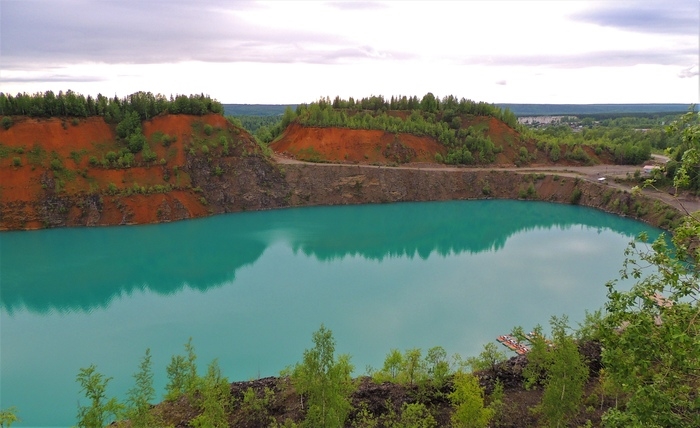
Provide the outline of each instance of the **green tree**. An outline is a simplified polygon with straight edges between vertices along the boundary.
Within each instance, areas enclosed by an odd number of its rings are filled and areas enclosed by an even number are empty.
[[[622,393],[625,406],[607,411],[603,421],[610,427],[640,425],[672,427],[700,427],[700,401],[697,394],[700,369],[700,328],[698,317],[700,310],[700,270],[697,263],[700,258],[700,222],[696,216],[687,215],[674,231],[671,248],[663,235],[649,246],[632,242],[626,252],[626,258],[621,275],[622,279],[634,278],[637,282],[627,291],[617,289],[615,281],[608,283],[608,301],[605,308],[607,312],[602,324],[603,360],[607,377],[612,389]],[[700,163],[696,157],[700,148],[700,129],[697,113],[689,113],[669,128],[672,134],[681,135],[681,165],[673,178],[677,186],[693,187],[692,179]],[[644,234],[640,240],[646,241]]]
[[[476,377],[460,370],[454,375],[454,390],[449,396],[450,402],[452,403],[454,410],[451,418],[452,426],[462,428],[486,428],[496,412],[494,410],[484,405],[484,393]]]
[[[558,318],[554,317],[551,322],[553,335],[553,346],[548,353],[550,357],[546,369],[546,380],[540,409],[550,427],[566,426],[569,421],[578,411],[582,401],[585,384],[588,378],[588,368],[584,361],[572,336],[567,333],[567,317]]]
[[[607,412],[605,419],[607,425],[613,427],[647,424],[651,426],[678,427],[700,427],[700,401],[697,394],[700,369],[700,327],[698,317],[700,306],[698,302],[700,275],[696,263],[687,261],[691,253],[696,261],[699,253],[693,247],[700,237],[700,222],[688,216],[685,223],[676,229],[673,239],[674,249],[669,248],[663,236],[651,245],[651,249],[639,248],[632,242],[627,254],[636,257],[627,259],[621,277],[638,279],[628,292],[615,289],[615,282],[608,283],[607,315],[604,320],[603,359],[606,371],[617,390],[622,391],[627,398],[624,407]]]
[[[680,119],[674,122],[669,128],[669,132],[680,136],[681,143],[678,149],[677,155],[680,156],[680,164],[677,169],[674,179],[674,186],[682,188],[689,188],[695,190],[700,189],[700,175],[698,170],[700,169],[700,125],[698,122],[700,119],[700,113],[689,112]]]
[[[17,411],[14,406],[0,411],[0,428],[10,428],[13,423],[21,420],[17,416]]]
[[[76,379],[85,395],[90,402],[90,406],[79,406],[77,417],[79,427],[85,427],[89,428],[102,427],[116,418],[120,417],[123,407],[114,397],[107,400],[106,393],[106,387],[111,378],[107,378],[96,370],[96,365],[90,365],[89,367],[80,369]]]
[[[131,135],[137,132],[137,128],[140,134],[141,120],[137,112],[133,111],[117,124],[116,130],[118,137],[122,138],[126,138]]]
[[[526,390],[537,384],[543,385],[543,399],[537,409],[542,415],[548,426],[565,426],[572,417],[577,413],[582,400],[584,387],[588,378],[588,368],[583,358],[579,352],[577,343],[569,332],[568,320],[566,316],[551,318],[550,323],[552,334],[552,340],[546,339],[542,332],[542,328],[538,325],[530,336],[532,345],[528,357],[528,363],[523,372]],[[513,331],[518,337],[522,337],[522,329],[518,328]]]
[[[294,367],[291,377],[292,382],[298,392],[306,398],[306,417],[303,425],[310,427],[342,427],[351,408],[349,397],[357,387],[350,376],[353,369],[348,355],[340,355],[336,360],[335,353],[335,341],[332,336],[332,332],[321,325],[320,329],[313,334],[314,348],[304,351],[303,362]]]
[[[127,141],[127,146],[129,150],[133,153],[137,153],[142,150],[147,143],[146,137],[141,133],[141,129],[139,126],[134,133],[128,136]]]
[[[199,404],[198,406],[203,412],[190,422],[196,428],[211,428],[228,427],[227,411],[230,405],[230,385],[227,379],[222,376],[217,360],[215,359],[209,365],[205,376],[199,380]]]
[[[451,373],[451,368],[448,360],[446,351],[440,345],[429,349],[425,357],[424,365],[426,366],[427,375],[434,386],[438,388],[442,387]]]
[[[128,391],[126,403],[126,416],[130,421],[132,427],[140,427],[147,428],[156,425],[156,419],[150,411],[151,407],[150,403],[155,397],[155,390],[153,386],[153,376],[150,349],[147,349],[141,362],[139,371],[133,375],[135,382],[135,386]]]
[[[500,351],[498,346],[492,342],[489,342],[484,345],[483,349],[477,357],[471,357],[467,359],[467,364],[471,367],[472,371],[476,371],[489,370],[493,373],[495,373],[496,367],[501,363],[506,360],[506,355],[504,352]]]
[[[422,377],[424,373],[421,358],[421,350],[417,348],[412,349],[405,350],[403,361],[403,373],[405,377],[405,381],[410,385],[418,382]]]
[[[438,108],[438,102],[435,96],[429,91],[421,100],[420,105],[421,109],[426,112],[433,113],[437,112]]]
[[[166,386],[166,392],[165,399],[170,401],[178,399],[181,395],[186,394],[192,398],[197,386],[197,377],[196,356],[191,337],[185,345],[186,355],[177,355],[172,357],[170,362],[166,369],[169,382]]]
[[[380,382],[389,381],[394,382],[398,382],[404,363],[402,353],[397,349],[392,349],[386,357],[382,369],[374,374],[375,381]]]

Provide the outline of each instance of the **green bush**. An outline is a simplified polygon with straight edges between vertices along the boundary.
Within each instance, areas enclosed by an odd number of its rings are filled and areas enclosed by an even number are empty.
[[[13,121],[11,117],[5,116],[4,116],[1,121],[2,127],[6,130],[7,130],[13,125]]]
[[[140,124],[141,126],[141,120],[138,114],[134,111],[129,114],[117,125],[116,130],[118,137],[125,139],[132,135],[137,133],[141,133]]]
[[[579,188],[575,188],[571,195],[570,200],[571,204],[575,205],[579,204],[580,201],[582,196],[582,192]]]
[[[21,166],[21,159],[18,157],[14,157],[13,160],[13,166],[17,167]]]
[[[50,163],[51,169],[53,169],[55,171],[59,171],[63,169],[63,165],[60,159],[54,158]]]
[[[203,129],[205,134],[205,135],[209,136],[213,133],[213,129],[211,125],[207,124],[205,124]]]
[[[81,387],[81,393],[83,391],[91,404],[90,406],[79,406],[77,417],[78,420],[77,427],[101,427],[106,425],[120,415],[122,407],[115,398],[107,400],[106,395],[106,388],[111,378],[107,378],[103,375],[97,372],[95,364],[85,368],[81,368],[79,373],[76,379]]]
[[[145,136],[141,133],[139,127],[138,132],[129,135],[127,139],[127,146],[129,150],[133,153],[137,153],[142,150],[142,149],[147,142]]]
[[[118,157],[116,153],[114,151],[110,151],[105,155],[105,159],[109,162],[111,163],[115,162]]]
[[[488,426],[495,413],[493,409],[484,406],[484,393],[477,378],[470,374],[459,372],[454,375],[454,391],[448,396],[454,408],[451,420],[453,427],[465,427],[484,428]]]

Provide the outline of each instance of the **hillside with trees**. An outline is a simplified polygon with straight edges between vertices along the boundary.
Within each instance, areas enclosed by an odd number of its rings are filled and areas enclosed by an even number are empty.
[[[552,164],[571,165],[616,164],[640,164],[650,159],[652,137],[658,136],[625,133],[612,135],[590,132],[583,136],[573,133],[570,127],[551,128],[541,131],[535,131],[519,124],[516,116],[508,109],[502,110],[494,105],[451,96],[439,98],[428,92],[423,98],[400,96],[387,100],[380,96],[359,99],[323,98],[311,104],[301,104],[294,110],[287,108],[278,124],[256,128],[256,137],[264,142],[271,142],[272,149],[305,161],[386,164],[400,164],[414,162],[429,162],[457,165],[487,166],[492,165],[523,166]],[[659,141],[655,146],[667,144]],[[300,125],[303,129],[296,127],[288,125]]]
[[[204,175],[216,178],[231,173],[234,164],[259,160],[269,166],[265,147],[259,146],[250,135],[223,118],[221,104],[205,95],[167,97],[139,92],[126,97],[109,99],[100,95],[95,100],[69,91],[56,96],[49,90],[43,94],[10,96],[0,93],[0,109],[3,115],[0,130],[0,229],[42,228],[64,225],[129,224],[151,223],[210,215],[209,204],[195,177]]]

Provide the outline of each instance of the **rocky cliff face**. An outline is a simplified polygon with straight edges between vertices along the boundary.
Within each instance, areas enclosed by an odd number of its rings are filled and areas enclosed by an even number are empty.
[[[2,229],[20,229],[36,224],[46,227],[110,225],[167,222],[222,213],[300,206],[333,205],[496,198],[538,200],[561,203],[575,203],[642,220],[657,226],[665,226],[678,215],[674,209],[641,195],[637,196],[606,186],[570,177],[540,174],[524,174],[510,171],[482,170],[444,171],[344,165],[306,164],[279,165],[260,155],[221,159],[213,163],[202,156],[188,155],[182,171],[190,176],[191,188],[164,193],[123,195],[91,194],[62,195],[55,192],[52,178],[48,175],[43,178],[47,190],[34,201],[0,204]]]

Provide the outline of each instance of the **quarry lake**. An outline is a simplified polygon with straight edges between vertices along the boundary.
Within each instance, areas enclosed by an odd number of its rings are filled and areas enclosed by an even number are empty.
[[[67,426],[76,423],[77,403],[87,404],[75,380],[80,368],[95,364],[99,372],[113,378],[107,389],[108,396],[124,397],[147,347],[151,349],[158,401],[162,398],[170,356],[184,353],[184,345],[191,336],[201,372],[215,357],[230,381],[277,375],[280,370],[301,360],[304,349],[312,347],[311,336],[322,324],[334,332],[337,353],[351,353],[356,375],[364,374],[368,365],[379,368],[390,349],[444,347],[448,354],[476,355],[486,343],[520,325],[527,330],[538,324],[546,325],[551,315],[568,314],[573,325],[583,320],[585,311],[600,308],[606,299],[605,282],[619,277],[627,244],[643,231],[654,240],[661,231],[644,224],[582,207],[535,202],[487,200],[307,208],[233,214],[160,225],[99,228],[79,228],[0,233],[0,409],[16,405],[23,426]]]

